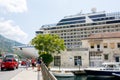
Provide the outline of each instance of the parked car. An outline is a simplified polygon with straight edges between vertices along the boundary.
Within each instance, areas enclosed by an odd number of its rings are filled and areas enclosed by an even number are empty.
[[[13,70],[17,69],[19,64],[17,60],[16,62],[16,59],[12,58],[4,58],[1,64],[1,70],[8,69],[13,69]]]
[[[19,62],[19,58],[16,54],[8,53],[9,54],[5,54],[4,57],[5,58],[13,58],[18,62]]]
[[[22,66],[25,66],[26,64],[26,60],[22,60],[21,63]]]
[[[0,66],[1,66],[1,70],[8,69],[14,69],[18,68],[19,63],[19,59],[17,55],[15,54],[4,54],[3,59]]]

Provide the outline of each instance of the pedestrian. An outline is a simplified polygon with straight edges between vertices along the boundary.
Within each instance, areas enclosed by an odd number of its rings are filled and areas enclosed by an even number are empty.
[[[28,65],[30,68],[31,61],[32,60],[28,59]]]
[[[41,69],[41,64],[42,60],[43,59],[39,58],[37,60],[37,71],[40,71]]]
[[[29,59],[26,59],[26,69],[27,71],[30,63]]]
[[[33,70],[36,65],[36,61],[35,58],[32,58],[31,60],[32,68]]]

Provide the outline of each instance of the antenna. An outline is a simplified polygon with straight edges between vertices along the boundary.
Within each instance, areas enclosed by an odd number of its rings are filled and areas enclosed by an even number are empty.
[[[83,13],[82,12],[82,10],[81,10],[79,14]]]
[[[92,13],[96,13],[97,9],[95,8],[93,8],[91,9]]]
[[[81,15],[82,13],[82,9],[81,11],[76,15]]]

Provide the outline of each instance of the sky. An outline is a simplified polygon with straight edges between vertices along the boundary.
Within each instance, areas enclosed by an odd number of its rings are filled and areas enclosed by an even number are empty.
[[[107,13],[112,12],[119,12],[120,10],[120,0],[0,0],[0,34],[9,39],[17,41],[25,44],[29,44],[29,43],[35,36],[35,31],[39,30],[42,25],[50,24],[54,24],[58,22],[63,18],[66,16],[73,15],[80,13],[80,12],[85,13],[90,13],[92,8],[96,8],[97,12],[102,11],[106,11]]]

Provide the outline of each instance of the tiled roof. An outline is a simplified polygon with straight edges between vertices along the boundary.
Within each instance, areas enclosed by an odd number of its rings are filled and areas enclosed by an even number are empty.
[[[120,38],[120,32],[105,32],[107,33],[102,33],[92,34],[86,39],[93,39],[106,38]]]

